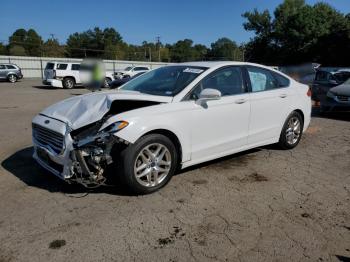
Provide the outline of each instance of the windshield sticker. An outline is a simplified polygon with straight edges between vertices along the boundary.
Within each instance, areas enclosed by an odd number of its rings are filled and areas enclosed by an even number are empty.
[[[203,70],[201,69],[191,68],[187,68],[183,70],[183,72],[190,73],[199,74],[203,72]]]

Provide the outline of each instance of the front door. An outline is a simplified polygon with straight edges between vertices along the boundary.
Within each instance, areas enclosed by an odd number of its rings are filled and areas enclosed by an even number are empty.
[[[212,73],[201,81],[194,89],[190,95],[190,99],[192,99],[193,107],[191,111],[192,117],[191,125],[192,155],[192,161],[197,162],[208,160],[231,153],[236,152],[240,149],[246,146],[247,142],[250,108],[249,94],[246,87],[241,68],[237,66],[230,66],[218,70]],[[212,101],[208,101],[205,105],[198,105],[194,102],[198,97],[201,91],[207,88],[218,89],[221,93],[221,99]]]

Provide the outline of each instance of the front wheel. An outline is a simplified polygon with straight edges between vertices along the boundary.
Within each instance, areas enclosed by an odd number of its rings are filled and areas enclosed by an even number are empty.
[[[286,149],[291,149],[297,146],[300,141],[302,135],[303,127],[303,119],[300,113],[293,111],[288,117],[282,129],[280,136],[279,143],[278,143],[281,148]]]
[[[175,172],[177,165],[178,157],[176,148],[169,138],[163,135],[157,134],[150,134],[139,139],[136,143],[131,145],[124,149],[120,156],[120,174],[127,187],[136,194],[144,194],[151,193],[156,191],[168,183]]]
[[[17,76],[12,74],[8,76],[8,81],[12,83],[15,83],[17,80]]]

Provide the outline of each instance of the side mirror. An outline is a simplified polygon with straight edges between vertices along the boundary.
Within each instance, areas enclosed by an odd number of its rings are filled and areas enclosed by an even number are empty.
[[[196,101],[196,104],[203,106],[207,101],[214,100],[219,100],[221,97],[221,93],[219,90],[215,89],[207,88],[208,89],[203,89],[199,95],[199,97]]]

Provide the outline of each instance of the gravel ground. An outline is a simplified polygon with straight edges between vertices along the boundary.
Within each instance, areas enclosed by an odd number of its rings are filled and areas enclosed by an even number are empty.
[[[350,261],[350,114],[335,114],[322,118],[315,115],[299,146],[292,151],[282,151],[272,146],[255,149],[190,168],[176,175],[167,186],[158,192],[145,196],[130,196],[120,187],[109,187],[87,192],[77,185],[68,185],[39,168],[31,158],[31,120],[40,110],[58,100],[88,92],[83,89],[65,90],[42,87],[39,80],[24,80],[14,84],[4,82],[0,83],[0,258],[0,262],[9,261]]]

